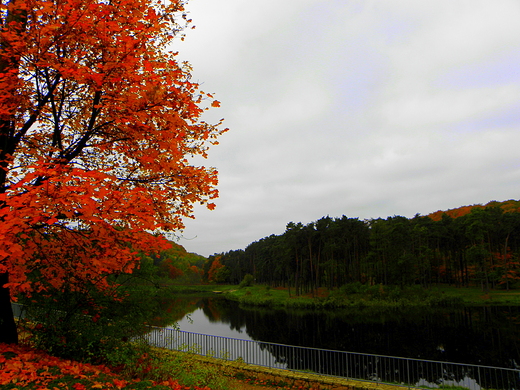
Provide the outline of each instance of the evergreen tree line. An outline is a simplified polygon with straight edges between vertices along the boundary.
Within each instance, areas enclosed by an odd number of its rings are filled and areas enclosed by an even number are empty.
[[[273,287],[289,287],[296,295],[312,291],[320,287],[335,288],[350,283],[397,285],[420,285],[427,287],[435,283],[446,283],[460,286],[479,285],[484,290],[501,287],[509,289],[520,281],[520,213],[505,210],[497,204],[489,207],[476,206],[468,209],[465,215],[454,217],[447,213],[437,214],[437,220],[430,217],[417,215],[410,219],[402,216],[365,220],[343,216],[339,218],[324,217],[308,224],[289,222],[283,234],[268,236],[248,245],[245,250],[235,250],[209,257],[206,267],[220,267],[219,278],[213,278],[218,282],[238,283],[248,274],[253,275],[256,283],[268,284]]]

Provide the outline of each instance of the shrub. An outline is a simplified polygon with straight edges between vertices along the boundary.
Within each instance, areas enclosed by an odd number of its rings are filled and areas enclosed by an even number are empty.
[[[369,288],[369,286],[365,285],[358,281],[356,282],[348,283],[343,285],[336,290],[334,294],[347,295],[351,295],[355,294],[366,293]]]
[[[135,296],[131,294],[119,299],[101,294],[94,290],[86,292],[69,291],[65,292],[53,291],[49,297],[39,294],[34,295],[29,299],[23,299],[28,317],[35,325],[32,330],[32,341],[37,348],[42,349],[55,356],[84,362],[108,364],[114,366],[132,364],[143,354],[142,348],[137,348],[131,340],[146,331],[146,322],[153,317],[155,306],[151,300],[140,294]]]
[[[239,288],[249,287],[253,285],[254,278],[253,275],[249,274],[246,274],[241,282],[240,281]]]

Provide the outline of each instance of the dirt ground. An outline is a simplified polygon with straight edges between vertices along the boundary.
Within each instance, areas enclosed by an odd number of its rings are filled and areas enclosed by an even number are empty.
[[[221,364],[221,369],[229,379],[229,384],[230,390],[339,390],[394,390],[405,389],[398,386],[385,385],[377,383],[349,380],[345,378],[323,376],[311,373],[297,372],[286,370],[273,369],[245,364],[234,364],[231,362]]]

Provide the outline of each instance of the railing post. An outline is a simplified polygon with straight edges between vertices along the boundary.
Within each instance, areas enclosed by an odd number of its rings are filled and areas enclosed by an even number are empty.
[[[410,366],[409,368],[410,361],[411,360],[407,359],[407,384],[409,388],[411,386],[410,371]]]
[[[442,361],[441,364],[441,388],[444,388],[444,369]]]

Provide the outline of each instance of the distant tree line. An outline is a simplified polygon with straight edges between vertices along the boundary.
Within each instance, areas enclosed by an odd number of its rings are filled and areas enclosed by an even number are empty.
[[[427,287],[436,283],[446,283],[459,286],[479,285],[484,290],[501,287],[508,289],[520,282],[520,202],[511,200],[504,202],[491,202],[486,205],[467,206],[426,216],[417,215],[410,219],[402,216],[365,220],[343,216],[339,218],[324,217],[308,224],[289,222],[283,234],[268,236],[250,244],[243,250],[235,250],[209,257],[205,265],[205,274],[212,273],[212,281],[238,284],[247,274],[253,275],[256,283],[287,287],[296,295],[311,292],[320,287],[334,288],[350,283],[397,285],[421,285]]]

